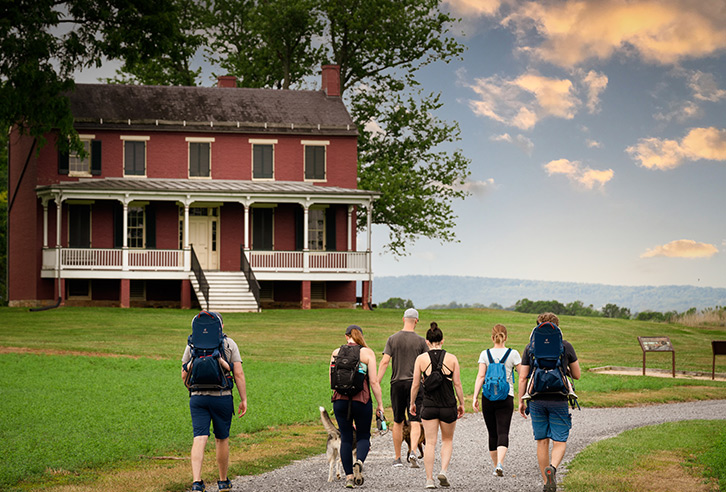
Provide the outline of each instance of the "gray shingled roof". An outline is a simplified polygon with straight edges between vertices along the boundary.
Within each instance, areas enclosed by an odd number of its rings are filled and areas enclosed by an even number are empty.
[[[107,128],[137,126],[174,126],[196,131],[253,131],[267,133],[312,132],[317,133],[357,135],[356,127],[340,97],[329,97],[322,91],[283,90],[236,88],[126,85],[111,84],[77,84],[75,91],[69,94],[71,106],[78,128]]]

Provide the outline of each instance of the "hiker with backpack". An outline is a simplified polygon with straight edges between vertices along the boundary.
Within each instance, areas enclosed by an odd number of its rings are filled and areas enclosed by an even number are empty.
[[[392,466],[398,468],[404,466],[401,457],[401,451],[403,439],[403,429],[407,411],[410,424],[410,454],[406,459],[412,468],[420,468],[414,451],[418,442],[422,431],[420,417],[409,413],[411,391],[410,390],[414,375],[413,370],[415,361],[418,356],[428,350],[426,340],[414,332],[419,320],[418,311],[414,308],[409,308],[404,312],[402,329],[388,338],[378,370],[379,383],[383,378],[390,362],[392,369],[390,388],[390,396],[394,422],[392,428],[392,434],[395,457]],[[420,391],[415,396],[416,404],[420,407],[423,395]]]
[[[457,357],[442,349],[443,341],[443,334],[436,322],[431,322],[430,327],[426,334],[426,340],[429,351],[418,356],[415,361],[413,382],[411,386],[410,407],[410,414],[420,416],[424,430],[426,441],[424,453],[424,463],[426,475],[426,488],[436,488],[433,478],[433,470],[435,459],[435,451],[439,429],[442,437],[441,452],[441,469],[437,477],[440,486],[449,488],[450,484],[447,473],[453,450],[453,438],[457,419],[464,416],[464,403],[459,364]],[[416,398],[420,384],[423,388],[423,401],[417,405]]]
[[[507,339],[507,330],[504,325],[498,324],[493,327],[491,337],[493,344],[492,348],[482,351],[478,360],[479,369],[475,384],[473,400],[473,407],[475,411],[480,412],[478,395],[481,389],[481,409],[488,432],[488,447],[494,467],[493,475],[500,477],[504,476],[502,464],[509,446],[509,432],[514,409],[513,405],[514,397],[514,379],[513,370],[520,372],[521,357],[518,351],[504,346]]]
[[[519,384],[519,413],[526,419],[528,413],[531,414],[533,431],[537,446],[537,460],[544,482],[543,492],[556,492],[556,471],[564,456],[571,426],[571,417],[568,406],[568,400],[576,404],[576,396],[567,376],[579,380],[581,371],[578,359],[573,346],[562,338],[558,317],[552,313],[543,313],[538,316],[537,325],[532,332],[529,343],[523,352]],[[552,450],[550,455],[550,442],[552,442]]]
[[[376,416],[383,416],[382,394],[376,371],[376,357],[374,351],[368,347],[363,336],[363,329],[357,325],[349,325],[345,333],[346,343],[332,352],[329,372],[334,414],[341,434],[340,456],[346,476],[345,487],[352,488],[364,484],[363,465],[370,449],[370,432],[373,413],[372,409],[371,392],[377,401]],[[352,455],[355,440],[356,458],[355,464]]]
[[[223,333],[223,320],[219,312],[201,311],[192,320],[192,333],[189,337],[182,359],[181,376],[190,393],[190,408],[194,437],[191,452],[191,461],[193,478],[192,491],[205,491],[205,485],[202,479],[202,467],[205,448],[210,434],[210,422],[212,423],[215,437],[216,455],[219,474],[218,488],[220,492],[231,490],[232,486],[227,474],[229,463],[229,438],[232,418],[235,413],[232,391],[235,382],[240,399],[237,416],[242,417],[247,411],[246,385],[239,348],[235,342]]]

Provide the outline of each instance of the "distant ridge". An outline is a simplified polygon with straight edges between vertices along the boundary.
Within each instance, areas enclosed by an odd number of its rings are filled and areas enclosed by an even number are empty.
[[[486,306],[496,302],[506,308],[512,306],[518,299],[527,298],[531,300],[556,300],[565,304],[578,300],[597,309],[609,303],[630,309],[632,313],[650,310],[659,312],[674,311],[683,312],[692,307],[699,309],[726,305],[726,288],[697,287],[684,285],[678,286],[618,286],[602,284],[526,280],[463,276],[430,276],[412,275],[375,277],[373,283],[373,301],[378,304],[392,297],[412,300],[416,308],[425,308],[434,304],[447,304],[454,301],[460,304],[482,304]]]

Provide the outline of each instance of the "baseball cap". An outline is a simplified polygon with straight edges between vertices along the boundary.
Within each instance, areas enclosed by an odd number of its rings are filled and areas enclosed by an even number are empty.
[[[417,310],[413,308],[410,308],[405,311],[403,318],[411,318],[418,319],[419,315]]]
[[[350,335],[354,329],[358,330],[362,334],[363,332],[361,327],[357,325],[349,325],[346,330],[345,334],[348,335]]]

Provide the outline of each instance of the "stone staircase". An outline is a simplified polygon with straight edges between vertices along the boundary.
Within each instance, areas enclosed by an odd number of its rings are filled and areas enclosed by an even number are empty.
[[[260,308],[253,294],[250,290],[244,273],[240,272],[233,272],[205,271],[204,274],[206,279],[209,284],[209,310],[220,312],[259,312]],[[191,273],[190,278],[194,291],[202,308],[206,307],[204,297],[199,288],[195,275]]]

